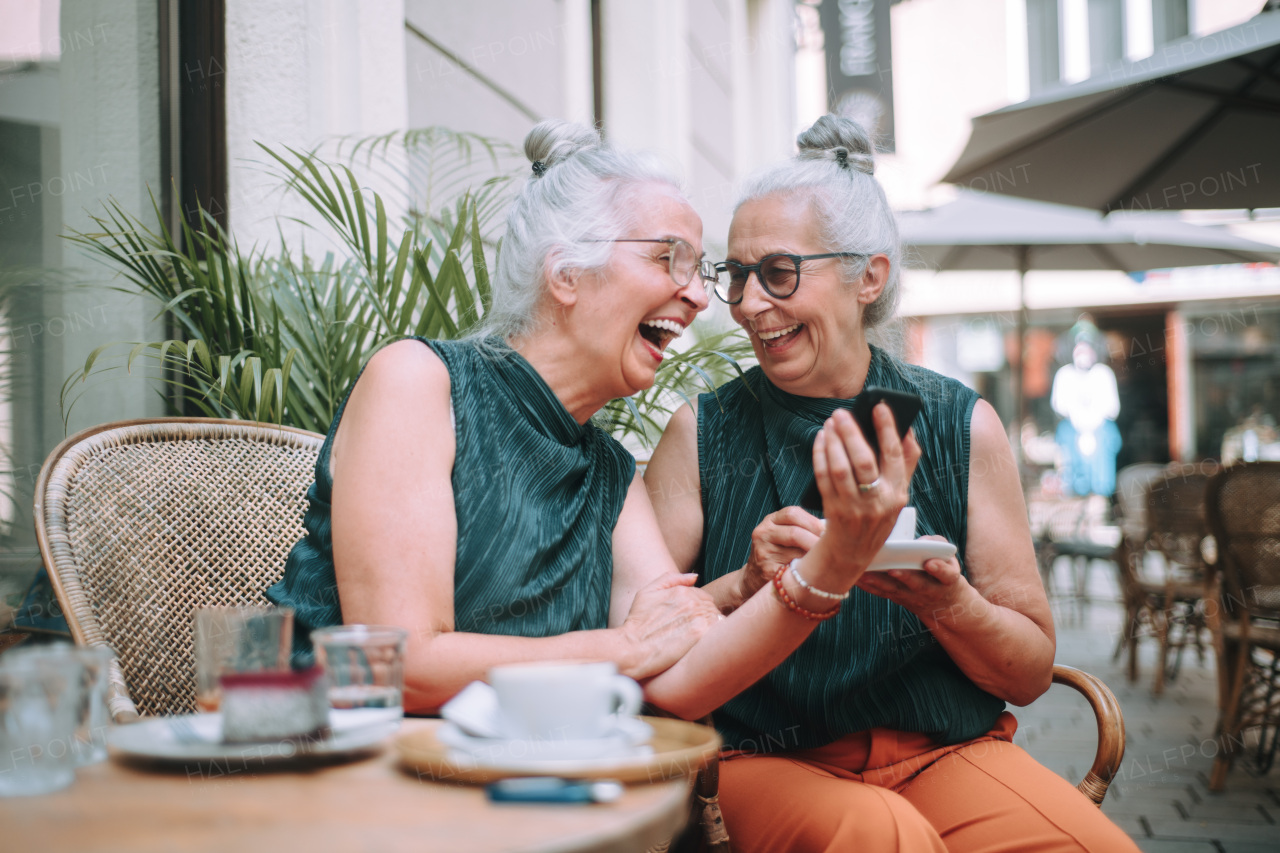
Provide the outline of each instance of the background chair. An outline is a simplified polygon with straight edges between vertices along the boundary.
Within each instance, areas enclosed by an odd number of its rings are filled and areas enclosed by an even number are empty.
[[[1102,523],[1106,500],[1100,496],[1070,496],[1030,502],[1029,512],[1037,563],[1046,592],[1053,601],[1058,591],[1052,575],[1060,558],[1065,558],[1071,570],[1069,582],[1071,587],[1069,616],[1074,622],[1082,617],[1088,598],[1089,569],[1094,560],[1112,561],[1116,559],[1115,543],[1096,541],[1090,533]]]
[[[1280,462],[1257,462],[1230,466],[1210,479],[1206,491],[1207,523],[1217,543],[1216,586],[1206,611],[1219,661],[1220,713],[1216,729],[1221,741],[1210,779],[1210,790],[1220,791],[1247,729],[1259,728],[1256,754],[1259,771],[1268,771],[1275,757],[1280,721]]]
[[[1115,659],[1127,651],[1127,678],[1132,683],[1138,679],[1138,641],[1145,636],[1158,636],[1155,626],[1157,607],[1148,590],[1141,582],[1141,564],[1148,532],[1147,513],[1147,494],[1150,483],[1164,476],[1167,466],[1159,463],[1137,463],[1121,469],[1117,474],[1116,509],[1121,538],[1117,546],[1114,559],[1125,612],[1125,628],[1118,640],[1114,655]]]
[[[1176,678],[1185,647],[1194,646],[1202,663],[1205,651],[1202,635],[1205,626],[1203,604],[1206,563],[1204,553],[1207,529],[1204,497],[1207,483],[1215,467],[1174,465],[1148,485],[1146,507],[1147,533],[1133,567],[1140,572],[1147,554],[1158,554],[1164,566],[1162,578],[1150,579],[1140,574],[1137,582],[1159,641],[1159,656],[1152,693],[1162,695],[1166,678]]]
[[[139,713],[157,715],[193,712],[195,707],[192,613],[198,606],[264,604],[263,590],[282,575],[287,553],[303,532],[301,520],[323,436],[293,428],[247,422],[179,418],[122,422],[95,427],[68,438],[46,460],[36,485],[35,516],[39,548],[76,643],[109,646],[117,652],[109,700],[116,723],[130,721]]]

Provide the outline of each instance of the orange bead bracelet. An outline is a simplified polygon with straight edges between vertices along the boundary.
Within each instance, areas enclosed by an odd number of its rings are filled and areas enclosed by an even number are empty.
[[[786,590],[783,582],[783,578],[788,568],[788,564],[781,564],[773,577],[772,583],[776,597],[790,610],[798,615],[815,622],[824,621],[835,616],[841,610],[841,603],[837,603],[833,609],[819,613],[802,607],[795,600]]]

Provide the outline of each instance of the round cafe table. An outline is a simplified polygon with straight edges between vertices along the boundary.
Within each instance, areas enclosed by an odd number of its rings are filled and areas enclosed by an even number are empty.
[[[378,755],[346,763],[268,769],[234,761],[163,768],[111,760],[79,770],[72,786],[60,792],[36,797],[0,798],[0,838],[6,851],[128,851],[132,853],[187,851],[389,851],[432,851],[436,853],[485,853],[491,851],[643,851],[672,837],[688,818],[690,779],[629,786],[618,802],[585,806],[492,804],[481,787],[428,781],[398,766],[395,747],[389,743]],[[437,720],[405,720],[403,733],[439,724]]]

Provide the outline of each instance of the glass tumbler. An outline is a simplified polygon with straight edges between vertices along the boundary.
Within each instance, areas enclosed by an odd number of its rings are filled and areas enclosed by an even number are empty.
[[[330,708],[334,710],[371,709],[386,709],[389,713],[385,716],[400,718],[403,713],[404,659],[408,631],[398,627],[356,624],[317,629],[311,633],[317,661],[325,670]]]
[[[74,780],[76,751],[74,746],[79,712],[85,690],[83,664],[72,656],[52,654],[15,654],[11,652],[0,658],[0,796],[21,796],[47,793],[67,787]]]
[[[197,607],[194,619],[194,645],[196,669],[196,691],[197,705],[201,711],[217,711],[221,701],[220,677],[226,673],[289,671],[293,628],[293,609],[268,606]]]
[[[76,766],[84,766],[105,760],[107,756],[106,733],[110,720],[106,699],[110,663],[115,656],[113,650],[106,645],[80,646],[64,643],[54,643],[16,649],[6,653],[9,660],[18,661],[39,659],[56,661],[69,660],[78,664],[81,687],[76,708],[76,724],[72,748]]]

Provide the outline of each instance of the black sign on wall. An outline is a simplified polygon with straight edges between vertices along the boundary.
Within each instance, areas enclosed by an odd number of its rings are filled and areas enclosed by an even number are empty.
[[[830,112],[858,120],[870,131],[880,151],[895,151],[890,22],[890,10],[893,0],[822,0],[819,12],[824,39],[828,90],[828,107]]]

